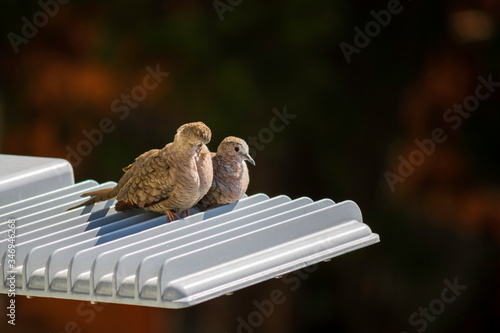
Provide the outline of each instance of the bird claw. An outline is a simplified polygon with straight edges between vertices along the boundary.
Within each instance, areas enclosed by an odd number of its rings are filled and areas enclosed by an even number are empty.
[[[169,222],[171,222],[175,220],[175,218],[180,219],[180,217],[176,214],[171,211],[167,210],[165,213],[167,216],[169,220]]]

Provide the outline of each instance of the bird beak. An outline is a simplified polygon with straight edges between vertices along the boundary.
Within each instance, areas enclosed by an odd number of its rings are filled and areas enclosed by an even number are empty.
[[[251,164],[255,166],[256,164],[252,157],[248,154],[244,154],[246,155],[243,155],[245,159],[249,161]]]

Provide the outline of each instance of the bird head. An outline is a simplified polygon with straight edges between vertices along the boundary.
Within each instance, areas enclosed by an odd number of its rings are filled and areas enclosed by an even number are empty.
[[[209,143],[211,139],[211,131],[208,126],[207,126],[202,122],[194,122],[185,124],[178,128],[177,132],[175,136],[174,141],[181,141],[186,142],[192,145],[201,145]]]
[[[224,139],[219,146],[217,150],[217,155],[233,156],[239,159],[246,160],[255,166],[255,162],[249,153],[249,148],[246,142],[242,139],[233,136],[229,136]]]

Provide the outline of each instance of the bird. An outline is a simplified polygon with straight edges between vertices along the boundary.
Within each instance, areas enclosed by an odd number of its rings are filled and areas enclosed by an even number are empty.
[[[247,144],[243,139],[232,136],[228,136],[219,145],[216,153],[212,153],[213,172],[214,172],[212,184],[208,192],[198,203],[196,207],[202,211],[238,201],[246,192],[249,182],[249,173],[245,161],[249,162],[255,166],[255,162],[249,153],[249,148]]]
[[[176,213],[184,211],[184,217],[189,215],[188,209],[196,204],[208,191],[212,185],[213,175],[213,166],[210,152],[206,145],[211,139],[211,130],[202,121],[185,124],[178,128],[173,141],[161,149],[155,149],[148,151],[137,157],[133,163],[123,169],[124,174],[115,187],[84,193],[82,197],[93,196],[90,199],[70,209],[93,204],[97,202],[108,200],[116,197],[115,210],[120,211],[136,208],[143,208],[150,211],[166,214],[170,222],[179,217]]]

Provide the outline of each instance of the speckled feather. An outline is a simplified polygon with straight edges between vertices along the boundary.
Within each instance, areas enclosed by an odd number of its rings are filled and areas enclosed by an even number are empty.
[[[163,213],[167,211],[176,212],[187,210],[198,202],[209,190],[213,177],[213,168],[209,151],[205,144],[210,141],[211,133],[209,127],[199,122],[184,125],[179,128],[173,143],[169,143],[162,149],[153,149],[139,156],[134,163],[123,169],[125,173],[115,187],[106,192],[88,192],[85,196],[97,195],[81,205],[87,205],[95,202],[112,199],[116,195],[117,202],[114,208],[119,211],[137,207]]]

